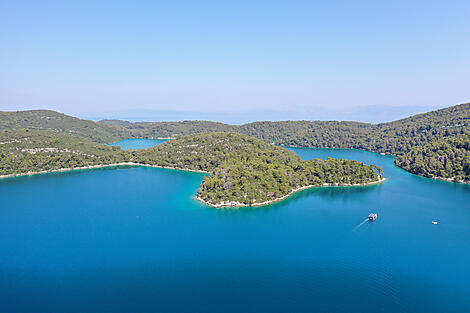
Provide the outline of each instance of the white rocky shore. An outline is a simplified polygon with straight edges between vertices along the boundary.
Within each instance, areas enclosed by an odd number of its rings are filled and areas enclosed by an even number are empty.
[[[459,180],[454,177],[448,178],[440,177],[434,176],[436,177],[432,177],[432,179],[440,180],[449,182],[458,183],[466,184],[470,184],[470,181],[463,180]],[[428,178],[428,177],[421,175],[417,175],[423,177]]]
[[[341,184],[337,183],[333,184],[328,184],[326,183],[322,185],[311,185],[303,186],[298,188],[292,189],[292,191],[285,195],[281,197],[275,199],[257,203],[249,204],[242,203],[238,201],[224,201],[215,204],[204,200],[196,196],[195,199],[207,205],[215,208],[234,207],[250,207],[263,206],[271,204],[285,199],[297,192],[303,190],[316,187],[341,186],[345,187],[352,186],[363,186],[372,185],[384,182],[387,179],[383,177],[378,180],[373,182],[366,183],[350,184]]]

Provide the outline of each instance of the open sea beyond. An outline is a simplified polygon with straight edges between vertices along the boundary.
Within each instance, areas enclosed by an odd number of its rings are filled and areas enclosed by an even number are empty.
[[[322,187],[301,191],[283,201],[264,207],[233,209],[213,209],[193,199],[204,174],[156,168],[132,167],[75,171],[4,179],[0,183],[0,312],[225,312],[465,312],[470,312],[470,185],[433,180],[412,175],[394,165],[394,157],[356,150],[289,148],[305,159],[332,157],[357,160],[382,167],[387,180],[381,184],[361,187]],[[163,140],[129,139],[115,143],[125,148],[146,148]],[[379,214],[375,222],[364,221],[371,211]]]

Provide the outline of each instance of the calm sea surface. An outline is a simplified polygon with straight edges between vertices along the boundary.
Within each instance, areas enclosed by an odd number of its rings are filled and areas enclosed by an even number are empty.
[[[380,185],[364,187],[330,187],[305,190],[282,202],[256,209],[218,210],[204,206],[192,198],[201,182],[203,174],[152,168],[127,168],[81,171],[0,180],[0,312],[292,312],[470,312],[470,186],[431,180],[412,175],[394,166],[392,157],[354,150],[292,149],[305,159],[333,157],[358,160],[382,166],[388,180]],[[127,148],[143,146],[141,141],[127,140],[120,143]],[[379,218],[374,222],[362,222],[370,212],[378,212]]]

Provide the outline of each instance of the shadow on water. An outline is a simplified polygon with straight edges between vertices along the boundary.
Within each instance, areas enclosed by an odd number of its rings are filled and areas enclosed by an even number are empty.
[[[277,210],[286,206],[290,206],[306,200],[312,196],[315,196],[326,199],[344,200],[359,195],[365,195],[375,191],[378,191],[382,188],[380,183],[376,185],[364,186],[355,186],[351,187],[339,186],[315,187],[297,192],[285,199],[268,205],[262,206],[240,207],[225,207],[216,209],[219,212],[242,212],[246,213],[255,211],[258,212]],[[215,208],[212,208],[201,203],[199,204],[209,210],[213,211]]]
[[[346,187],[342,186],[334,187],[318,187],[307,190],[305,190],[311,192],[307,194],[315,194],[324,197],[331,197],[336,199],[339,196],[348,196],[352,195],[368,193],[382,189],[382,184],[375,184],[377,185],[364,186],[360,186]]]
[[[351,199],[359,197],[365,197],[375,192],[378,193],[382,188],[381,184],[376,184],[378,185],[363,186],[345,187],[341,186],[335,187],[331,186],[327,187],[316,187],[309,189],[301,191],[284,200],[286,204],[289,203],[295,203],[301,201],[307,201],[308,198],[313,197],[319,198],[327,202],[331,200],[342,202]]]

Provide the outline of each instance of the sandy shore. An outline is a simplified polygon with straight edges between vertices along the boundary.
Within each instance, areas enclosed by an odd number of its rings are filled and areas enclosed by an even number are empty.
[[[317,187],[341,186],[345,187],[358,186],[364,186],[378,184],[383,182],[387,179],[383,177],[380,180],[372,182],[360,184],[340,184],[338,183],[334,184],[312,185],[305,186],[294,189],[290,192],[284,196],[271,200],[259,203],[255,203],[250,205],[238,202],[239,201],[228,201],[215,204],[206,201],[196,196],[195,199],[207,205],[215,208],[234,207],[250,207],[265,206],[276,202],[281,201],[287,198],[293,194],[302,190]]]
[[[194,172],[204,173],[208,174],[209,172],[198,170],[187,169],[174,167],[159,166],[155,165],[146,164],[131,162],[123,162],[121,163],[117,163],[98,165],[87,166],[83,167],[67,168],[34,172],[30,172],[14,174],[0,175],[0,179],[12,177],[29,176],[41,174],[73,171],[95,169],[113,167],[136,166],[147,167],[160,168],[176,170],[180,170]]]

